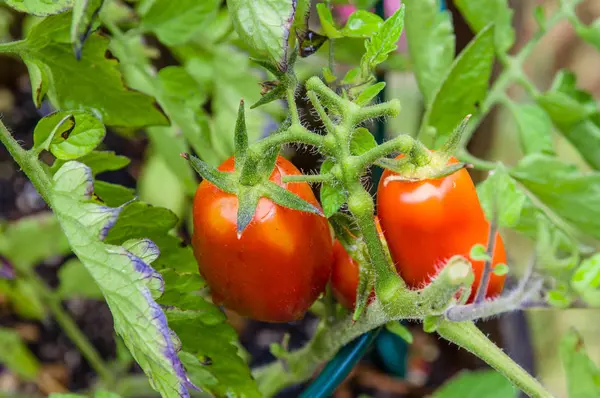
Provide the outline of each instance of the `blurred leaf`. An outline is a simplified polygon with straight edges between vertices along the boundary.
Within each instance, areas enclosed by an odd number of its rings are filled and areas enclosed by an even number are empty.
[[[360,127],[355,129],[351,136],[350,149],[352,155],[358,156],[377,146],[377,142],[376,142],[374,137],[369,130],[363,127]],[[324,173],[323,167],[329,168],[325,172],[327,172],[331,169],[332,165],[328,163],[326,167],[325,162],[321,169],[321,173]]]
[[[578,89],[576,85],[576,76],[571,72],[563,70],[556,75],[551,89],[537,98],[537,102],[543,107],[562,134],[579,152],[588,164],[595,169],[600,170],[600,111],[594,98],[588,92]]]
[[[360,66],[363,77],[367,77],[375,70],[376,66],[382,63],[388,58],[388,54],[395,50],[403,29],[404,23],[405,6],[403,4],[394,14],[383,23],[377,32],[374,33],[365,43],[366,50],[360,62]]]
[[[179,0],[175,1],[169,0],[153,0],[150,7],[142,16],[141,25],[142,29],[155,33],[161,42],[168,46],[182,44],[188,41],[200,30],[204,28],[206,22],[215,18],[221,2],[220,0]]]
[[[103,296],[98,286],[88,271],[78,259],[71,259],[61,266],[58,272],[59,285],[55,293],[63,300],[66,300],[75,297],[86,298],[90,299],[103,300]]]
[[[186,198],[183,185],[168,166],[166,161],[162,157],[155,154],[150,154],[146,160],[139,176],[138,183],[138,189],[140,198],[144,201],[152,205],[169,209],[179,218],[183,218],[186,202]]]
[[[360,94],[354,102],[359,105],[363,106],[369,104],[385,87],[385,82],[380,82],[368,87],[360,93]]]
[[[331,11],[327,5],[323,3],[316,4],[316,8],[319,18],[321,26],[325,35],[329,38],[340,38],[344,36],[337,28],[332,15]]]
[[[6,4],[18,11],[39,16],[46,16],[60,13],[66,11],[73,6],[74,0],[55,0],[51,1],[43,0],[5,0]]]
[[[46,309],[38,294],[36,288],[29,280],[22,278],[18,278],[13,281],[8,281],[0,280],[0,292],[6,296],[17,314],[26,319],[41,320],[46,316]]]
[[[49,150],[57,159],[64,160],[71,160],[76,159],[89,153],[101,143],[105,135],[105,128],[101,121],[91,114],[84,111],[60,111],[47,116],[41,119],[36,126],[34,133],[34,146],[39,147],[47,140],[53,131],[61,121],[70,116],[74,117],[74,122],[67,126],[66,129],[60,129],[55,133],[49,146]]]
[[[501,276],[505,275],[509,272],[509,268],[506,264],[500,263],[498,264],[496,264],[493,269],[493,274],[497,276]]]
[[[596,238],[600,238],[600,220],[597,216],[600,212],[600,173],[581,173],[576,166],[565,163],[559,159],[539,154],[531,154],[522,159],[516,167],[511,170],[511,175],[521,183],[544,204],[560,217],[576,226],[582,231]]]
[[[23,342],[16,331],[6,328],[0,327],[0,363],[11,371],[27,381],[34,381],[39,371],[40,365],[38,361]]]
[[[0,254],[8,258],[14,265],[18,269],[24,267],[32,267],[42,261],[54,256],[60,256],[70,253],[70,248],[67,240],[62,231],[57,219],[49,212],[45,212],[34,215],[21,218],[17,221],[6,224],[0,235]]]
[[[80,59],[82,49],[85,41],[89,36],[93,29],[93,25],[97,20],[104,1],[105,0],[75,0],[74,2],[71,27],[71,40],[76,58]]]
[[[93,190],[91,171],[83,164],[72,161],[62,166],[53,177],[54,184],[51,199],[54,211],[65,233],[74,252],[90,273],[102,291],[114,317],[115,330],[123,339],[136,361],[151,380],[154,388],[165,397],[177,397],[190,385],[177,355],[172,332],[167,325],[166,317],[161,308],[154,300],[163,292],[163,279],[149,264],[158,257],[158,248],[149,240],[132,240],[124,242],[123,246],[116,246],[103,243],[104,239],[121,212],[123,208],[112,208],[98,205],[90,201]]]
[[[518,392],[504,376],[492,370],[487,371],[481,371],[471,372],[463,371],[446,383],[433,394],[432,398],[517,398]]]
[[[454,58],[455,42],[450,11],[440,11],[439,0],[405,0],[406,10],[408,16],[405,21],[408,48],[414,67],[414,72],[421,92],[427,105],[432,102],[435,94],[442,82],[443,77],[450,67]]]
[[[588,398],[600,396],[600,370],[596,364],[592,361],[586,353],[582,338],[577,331],[571,330],[562,337],[560,344],[560,355],[567,378],[567,387],[569,398]]]
[[[380,16],[364,10],[357,10],[350,15],[344,27],[341,31],[341,35],[348,37],[355,37],[366,38],[370,37],[379,30],[384,22]]]
[[[90,398],[86,396],[78,394],[70,393],[53,393],[49,395],[49,398]]]
[[[576,25],[575,28],[576,32],[582,39],[590,44],[600,51],[600,18],[598,18],[588,26],[581,24]]]
[[[295,16],[295,2],[274,0],[255,0],[251,1],[239,0],[229,0],[227,4],[235,29],[242,40],[249,44],[260,54],[270,59],[279,65],[281,70],[287,70],[288,48],[287,43],[290,32],[291,24]]]
[[[320,200],[323,210],[324,215],[328,218],[335,214],[346,201],[347,195],[341,186],[337,184],[328,182],[322,184],[320,192]],[[328,159],[321,165],[320,173],[325,174],[329,173],[334,164],[332,160]],[[372,136],[368,130],[364,129],[371,137]],[[358,130],[357,131],[353,134],[357,134]]]
[[[119,206],[134,199],[135,197],[135,192],[131,189],[118,184],[114,184],[103,181],[96,180],[94,187],[94,194],[103,202],[108,206],[113,207]]]
[[[413,340],[413,336],[406,326],[402,325],[399,321],[393,321],[386,324],[386,329],[391,332],[398,336],[408,343],[408,344],[412,344]]]
[[[552,121],[546,112],[542,108],[535,104],[515,104],[511,102],[510,109],[517,123],[521,148],[525,155],[532,153],[542,153],[550,155],[554,153],[552,138]]]
[[[4,279],[7,280],[11,280],[15,278],[15,273],[14,268],[10,262],[4,257],[0,254],[0,280]]]
[[[500,227],[513,227],[518,224],[522,209],[526,199],[525,193],[518,188],[515,181],[511,178],[504,165],[499,164],[496,168],[483,182],[478,185],[477,190],[479,198],[488,220],[492,220],[496,218]],[[494,217],[494,211],[497,212],[497,217]]]
[[[435,147],[441,146],[445,140],[466,115],[476,113],[476,107],[486,96],[494,56],[493,45],[493,28],[489,26],[482,30],[478,34],[463,50],[455,60],[437,92],[436,92],[424,117],[422,129],[426,129],[429,126],[434,127],[437,132]]]
[[[31,79],[34,103],[39,107],[46,93],[54,107],[61,109],[81,109],[89,111],[100,117],[103,123],[110,126],[133,127],[162,124],[167,123],[164,115],[154,107],[153,100],[145,95],[124,88],[116,62],[105,57],[109,39],[97,33],[90,35],[85,46],[82,59],[78,60],[73,56],[69,35],[71,13],[66,13],[48,17],[33,27],[27,38],[16,45],[17,51],[28,67]]]
[[[515,32],[512,26],[512,16],[513,12],[508,3],[508,0],[489,0],[485,2],[478,0],[457,0],[456,5],[459,10],[475,33],[479,32],[489,24],[494,23],[495,38],[494,40],[497,51],[501,53],[506,53],[512,46],[515,40]]]
[[[584,260],[578,267],[572,277],[571,283],[574,288],[581,296],[584,301],[591,305],[596,307],[600,306],[600,254],[596,254],[591,257]]]

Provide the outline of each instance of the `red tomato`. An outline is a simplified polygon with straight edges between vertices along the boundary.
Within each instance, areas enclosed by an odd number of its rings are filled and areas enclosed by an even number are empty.
[[[359,281],[359,266],[345,249],[337,239],[334,243],[333,251],[334,257],[331,278],[331,285],[335,298],[346,308],[353,309],[355,305],[357,292]],[[380,225],[376,216],[375,220],[380,236],[382,236]]]
[[[428,284],[443,266],[448,259],[454,255],[462,255],[468,258],[471,247],[478,243],[487,246],[489,224],[480,205],[474,185],[468,173],[464,168],[450,175],[439,179],[414,182],[392,181],[385,184],[386,178],[395,174],[388,170],[384,171],[378,187],[377,200],[377,212],[396,268],[409,287],[420,288]],[[493,297],[501,294],[505,277],[492,274],[487,289],[486,297]],[[506,262],[505,250],[502,239],[497,234],[493,259],[493,265]],[[479,285],[484,264],[484,261],[472,261],[475,278],[469,302],[473,299]],[[458,162],[455,158],[451,158],[449,164]]]
[[[194,229],[192,244],[200,272],[209,285],[214,301],[242,315],[267,322],[286,322],[300,319],[324,290],[330,276],[332,260],[332,239],[326,217],[281,207],[266,198],[261,198],[252,221],[238,240],[236,229],[238,200],[236,196],[222,191],[205,180],[198,186],[193,207]],[[315,206],[319,205],[309,185],[305,183],[281,183],[282,175],[301,175],[297,168],[283,157],[279,157],[270,180],[287,189]],[[233,172],[235,159],[230,158],[219,167],[220,171]]]

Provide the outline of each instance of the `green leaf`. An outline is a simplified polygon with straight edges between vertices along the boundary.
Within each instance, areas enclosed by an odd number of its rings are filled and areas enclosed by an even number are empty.
[[[61,266],[58,273],[59,285],[55,293],[63,300],[66,300],[74,297],[78,297],[99,300],[103,300],[103,296],[98,286],[87,270],[78,259],[71,259]]]
[[[135,192],[131,189],[120,185],[97,180],[94,187],[95,189],[94,193],[98,198],[101,201],[108,206],[115,207],[122,205],[127,202],[134,200],[135,196]]]
[[[56,112],[41,119],[36,126],[34,133],[34,146],[39,147],[50,137],[56,127],[60,128],[54,133],[48,149],[57,159],[64,160],[71,160],[76,159],[89,153],[101,143],[105,135],[105,128],[101,121],[88,112],[82,111]],[[59,126],[60,122],[71,116],[71,124],[64,123]]]
[[[331,11],[327,5],[323,3],[317,3],[316,7],[320,22],[322,28],[325,35],[329,38],[340,38],[344,36],[338,29],[335,24]]]
[[[377,32],[373,34],[371,38],[365,42],[366,51],[360,62],[360,66],[363,77],[368,77],[374,71],[376,67],[387,59],[389,54],[397,48],[397,43],[403,30],[404,22],[405,7],[403,4],[391,17],[386,20]]]
[[[368,87],[360,93],[360,94],[354,102],[359,105],[363,106],[369,104],[385,87],[385,82],[380,82]]]
[[[241,0],[229,0],[227,4],[235,29],[242,40],[250,45],[260,54],[276,62],[282,71],[287,70],[288,48],[287,44],[291,26],[290,21],[294,20],[296,10],[293,1],[266,0],[255,0],[251,1]]]
[[[163,289],[162,277],[148,264],[158,257],[158,247],[148,239],[129,240],[120,246],[103,243],[104,239],[121,212],[123,208],[111,208],[91,202],[93,189],[91,170],[83,164],[72,161],[62,166],[53,177],[54,184],[51,199],[52,206],[74,252],[84,265],[99,286],[109,306],[114,318],[115,330],[122,338],[135,359],[150,379],[154,388],[164,397],[178,397],[185,392],[189,384],[181,363],[177,356],[173,335],[166,322],[166,317],[161,308],[154,300],[160,295]]]
[[[539,154],[532,154],[522,159],[516,167],[511,170],[511,175],[521,183],[544,204],[560,217],[576,226],[583,232],[600,239],[600,220],[597,216],[600,212],[600,173],[595,172],[582,174],[576,166],[565,163],[559,159]]]
[[[386,329],[392,333],[393,333],[401,338],[409,344],[412,344],[413,340],[413,336],[406,326],[402,325],[399,321],[393,321],[386,324]]]
[[[487,248],[482,244],[478,243],[471,247],[469,255],[470,258],[475,261],[485,261],[490,260],[490,256],[487,253]]]
[[[104,0],[74,0],[73,15],[71,26],[71,40],[76,58],[80,59],[83,46],[85,41],[91,33],[93,29],[93,25],[98,17],[102,6],[104,4]]]
[[[600,169],[600,111],[594,99],[589,93],[577,88],[576,83],[576,76],[571,72],[563,70],[556,75],[551,90],[537,97],[537,101],[546,111],[563,136],[577,149],[588,164],[595,169]]]
[[[431,102],[436,91],[442,82],[443,77],[453,61],[455,49],[455,41],[450,13],[446,11],[439,11],[439,0],[404,0],[408,16],[405,22],[408,48],[414,67],[414,72],[421,92],[427,105]]]
[[[24,267],[31,267],[48,258],[55,256],[65,255],[70,253],[70,248],[67,240],[62,231],[57,219],[49,212],[44,212],[35,215],[24,217],[15,222],[7,224],[4,229],[0,223],[0,254],[6,257],[14,264],[17,269]]]
[[[596,254],[591,257],[583,260],[572,276],[571,284],[575,290],[580,294],[582,299],[589,304],[595,307],[600,306],[600,254]]]
[[[516,183],[502,164],[498,164],[495,170],[489,176],[486,180],[478,185],[477,190],[479,198],[488,220],[497,219],[500,227],[504,227],[511,228],[518,224],[522,209],[526,200],[526,196],[524,192],[517,187]],[[497,212],[497,217],[494,217],[494,211]]]
[[[54,14],[62,13],[72,7],[74,2],[73,0],[55,0],[51,1],[41,0],[5,0],[6,4],[18,11],[42,17]]]
[[[84,395],[77,394],[71,393],[53,393],[49,395],[49,398],[89,398]]]
[[[542,153],[550,155],[554,153],[552,138],[552,121],[546,112],[542,108],[535,104],[515,104],[511,102],[510,109],[517,123],[521,148],[525,155],[532,153]]]
[[[148,156],[139,175],[137,187],[139,194],[141,200],[152,205],[169,209],[179,218],[183,218],[186,208],[187,199],[185,193],[185,189],[178,175],[174,174],[163,157],[153,153]],[[180,159],[178,155],[175,159]]]
[[[366,38],[370,37],[379,30],[384,22],[380,16],[364,10],[355,10],[349,17],[344,27],[341,31],[341,34],[346,37],[351,37]]]
[[[576,25],[575,28],[576,32],[582,39],[590,44],[600,51],[600,18],[598,18],[588,26],[581,24]]]
[[[26,319],[39,320],[43,320],[46,315],[46,308],[39,296],[36,287],[28,279],[19,278],[10,283],[0,279],[0,292],[8,298],[17,314]]]
[[[502,276],[507,274],[509,272],[509,268],[508,265],[501,263],[497,264],[496,264],[493,269],[493,274],[498,276]]]
[[[509,6],[508,0],[489,0],[484,3],[478,0],[457,0],[456,5],[459,10],[475,33],[479,32],[489,24],[494,22],[495,28],[495,38],[494,40],[497,51],[501,53],[506,53],[512,46],[515,40],[515,32],[512,26],[512,16],[513,12]]]
[[[436,391],[432,398],[517,398],[518,392],[504,376],[494,371],[490,370],[486,371],[468,372],[464,371],[460,373]]]
[[[16,331],[6,328],[0,327],[0,363],[20,377],[28,381],[34,381],[39,373],[40,365],[36,358],[25,345]]]
[[[567,379],[567,389],[569,398],[584,398],[600,396],[600,370],[596,364],[592,361],[586,353],[584,344],[582,338],[577,331],[571,330],[562,337],[560,344],[560,355]]]
[[[358,127],[360,128],[355,129],[351,136],[350,149],[352,155],[359,156],[364,153],[376,147],[377,143],[374,137],[369,130],[363,127]],[[321,173],[327,173],[332,168],[332,164],[327,162],[323,164],[321,169]]]
[[[151,239],[158,235],[163,234],[169,231],[176,226],[178,219],[170,210],[164,208],[152,206],[142,202],[133,202],[123,208],[116,223],[110,230],[106,238],[106,243],[121,243],[128,240],[145,236]]]
[[[152,99],[143,94],[127,90],[122,83],[122,78],[118,70],[116,62],[105,57],[109,39],[97,33],[90,35],[85,46],[82,59],[78,61],[73,55],[70,43],[70,31],[71,13],[66,13],[48,17],[33,27],[27,38],[16,45],[17,51],[29,69],[32,85],[32,91],[35,104],[39,107],[43,98],[47,94],[52,104],[59,109],[81,109],[86,110],[100,117],[103,123],[110,126],[137,127],[166,123],[165,117],[154,106]],[[89,77],[93,72],[93,80]]]
[[[322,184],[320,192],[320,200],[323,207],[323,212],[327,218],[333,216],[347,200],[347,196],[342,187],[337,184],[328,182]],[[321,166],[320,174],[325,174],[329,173],[334,165],[334,163],[331,159],[327,159]],[[353,135],[361,136],[366,134],[360,130],[363,129],[374,141],[374,139],[369,131],[363,128],[358,128]],[[356,141],[360,143],[360,136]]]
[[[77,159],[80,162],[85,164],[91,169],[94,176],[103,172],[120,170],[130,164],[130,159],[121,155],[117,155],[112,151],[94,151],[84,156]],[[63,162],[59,162],[58,166],[62,166]]]
[[[435,128],[437,132],[437,138],[435,142],[435,147],[441,146],[446,138],[450,135],[455,127],[463,120],[466,115],[475,113],[476,106],[485,98],[492,67],[494,55],[493,46],[493,28],[489,26],[480,32],[467,46],[456,59],[444,79],[439,89],[434,95],[431,104],[426,113],[422,127],[422,132],[429,126]]]
[[[221,1],[219,0],[179,0],[175,1],[169,0],[153,0],[151,4],[150,8],[143,14],[141,24],[142,29],[153,32],[165,45],[170,46],[179,45],[190,41],[196,33],[204,28],[206,23],[216,18]]]

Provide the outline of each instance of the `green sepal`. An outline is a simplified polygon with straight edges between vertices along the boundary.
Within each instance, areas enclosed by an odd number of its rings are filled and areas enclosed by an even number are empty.
[[[258,107],[269,103],[277,100],[285,98],[286,92],[286,88],[283,84],[279,84],[265,94],[255,103],[249,108],[254,109]]]
[[[250,58],[250,62],[251,61],[259,65],[267,70],[277,77],[281,76],[282,72],[279,70],[277,66],[266,60],[254,58]]]
[[[432,333],[436,331],[442,319],[442,316],[436,316],[426,316],[423,321],[423,330],[427,333]]]
[[[461,142],[462,138],[467,126],[468,122],[471,117],[469,113],[453,131],[441,148],[439,152],[443,154],[449,158],[455,154]]]
[[[242,168],[246,159],[248,148],[248,138],[246,125],[245,118],[245,111],[244,102],[245,101],[241,100],[239,105],[238,114],[236,122],[234,139],[235,155],[235,170],[238,171]]]
[[[255,187],[240,187],[238,193],[237,230],[238,239],[241,238],[243,232],[253,219],[260,197],[259,190]]]
[[[393,333],[401,338],[409,344],[413,344],[413,336],[408,328],[397,321],[393,321],[386,324],[386,329],[392,333]]]
[[[270,181],[269,181],[262,185],[262,195],[268,198],[277,204],[284,207],[300,211],[307,212],[323,216],[323,212],[317,207],[309,203],[293,193]]]
[[[399,174],[412,173],[416,169],[415,165],[411,163],[409,157],[404,157],[399,159],[383,158],[378,159],[375,163],[378,166],[382,168],[387,169],[394,172]]]
[[[214,167],[194,156],[186,153],[180,155],[185,159],[189,161],[192,167],[200,176],[216,186],[224,192],[235,194],[237,190],[234,178],[233,173],[229,173],[220,171]]]
[[[280,151],[280,147],[276,146],[268,149],[264,155],[263,159],[260,162],[258,166],[258,174],[269,177],[272,173],[275,167],[276,161],[278,157]]]

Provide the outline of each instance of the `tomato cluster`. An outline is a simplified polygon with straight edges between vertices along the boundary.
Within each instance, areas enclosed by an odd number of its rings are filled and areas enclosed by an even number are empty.
[[[265,198],[261,198],[252,222],[238,239],[236,226],[238,202],[236,195],[225,193],[206,180],[199,185],[194,201],[194,231],[192,243],[200,271],[210,287],[214,301],[248,317],[268,322],[285,322],[300,319],[317,298],[324,292],[327,282],[331,280],[333,292],[339,302],[347,308],[354,308],[359,278],[359,266],[338,241],[334,242],[326,218],[317,215],[284,208]],[[474,185],[467,171],[462,169],[446,177],[412,182],[386,180],[394,174],[386,169],[378,186],[377,211],[381,226],[380,235],[385,239],[398,272],[410,288],[420,288],[430,283],[449,258],[455,255],[468,256],[471,248],[477,243],[487,245],[489,226],[478,200]],[[302,174],[288,161],[280,156],[270,179],[315,206],[319,206],[308,183],[282,183],[282,176]],[[494,297],[501,293],[505,277],[492,274],[485,297]],[[493,265],[505,262],[505,252],[501,237],[497,234],[493,261]],[[472,300],[480,282],[484,261],[472,261],[475,278],[470,299]],[[234,159],[230,158],[219,167],[221,171],[234,172]]]

